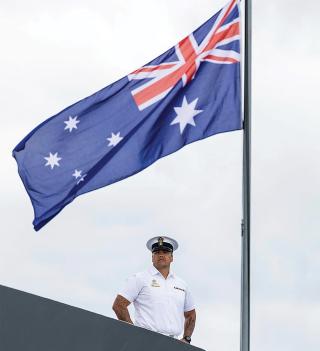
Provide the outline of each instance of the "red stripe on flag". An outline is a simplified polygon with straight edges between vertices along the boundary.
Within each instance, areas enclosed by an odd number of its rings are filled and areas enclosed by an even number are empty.
[[[143,72],[150,72],[158,70],[165,70],[174,66],[176,65],[174,64],[164,64],[166,65],[161,65],[153,67],[143,67],[132,72],[131,74],[135,74]]]
[[[221,62],[225,62],[236,63],[240,61],[230,57],[223,57],[212,55],[208,55],[202,60],[212,60]]]
[[[189,82],[193,77],[196,70],[195,59],[196,61],[197,54],[192,45],[192,43],[190,39],[190,36],[186,37],[186,38],[179,42],[179,45],[180,51],[183,56],[186,63],[188,64],[186,68],[185,73],[187,77],[187,82]]]
[[[230,13],[233,7],[237,1],[238,0],[233,0],[231,4],[229,6],[223,17],[217,27],[216,31],[220,28],[222,24]]]
[[[185,67],[183,66],[166,76],[162,78],[153,84],[147,87],[141,91],[133,95],[135,101],[138,106],[143,104],[149,100],[153,99],[156,96],[162,94],[169,89],[174,87],[176,84],[182,77],[185,72]]]
[[[225,30],[215,34],[211,39],[209,43],[208,43],[206,47],[203,51],[209,51],[213,49],[216,45],[216,44],[222,40],[227,39],[240,34],[240,27],[239,22],[236,22]]]
[[[181,52],[183,56],[185,61],[188,61],[197,55],[194,49],[190,40],[190,37],[188,36],[179,42],[179,47]]]

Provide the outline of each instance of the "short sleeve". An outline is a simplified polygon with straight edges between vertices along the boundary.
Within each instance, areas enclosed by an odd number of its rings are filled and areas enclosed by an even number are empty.
[[[195,309],[195,305],[193,297],[188,287],[186,290],[186,293],[184,307],[184,312],[187,312],[192,310]]]
[[[119,293],[119,295],[123,296],[125,298],[130,302],[133,302],[138,296],[142,288],[142,282],[139,278],[137,274],[136,274],[128,278],[127,278],[127,279],[123,288]]]

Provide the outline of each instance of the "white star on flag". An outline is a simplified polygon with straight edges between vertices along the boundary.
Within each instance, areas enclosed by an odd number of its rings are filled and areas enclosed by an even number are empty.
[[[112,131],[111,137],[106,139],[109,141],[108,147],[109,146],[115,146],[124,138],[120,136],[120,132],[119,132],[116,134],[115,135]]]
[[[50,152],[48,157],[45,157],[43,158],[47,160],[47,164],[46,162],[45,166],[51,165],[50,166],[52,170],[54,167],[55,166],[60,166],[59,161],[63,158],[59,157],[58,158],[58,153],[55,153],[54,155]]]
[[[188,123],[189,124],[195,126],[196,126],[194,119],[194,117],[203,111],[204,110],[197,110],[195,109],[198,99],[199,98],[194,99],[189,105],[186,98],[185,95],[183,99],[182,106],[180,107],[174,107],[174,109],[177,115],[170,125],[178,124],[179,122],[180,128],[180,133],[182,134],[184,130]]]
[[[76,180],[78,178],[81,177],[82,170],[78,171],[76,168],[74,172],[72,175],[74,177],[75,177]]]
[[[64,121],[64,122],[66,125],[64,129],[69,129],[69,133],[70,132],[74,129],[77,129],[77,124],[81,121],[77,120],[77,116],[76,115],[73,119],[73,117],[69,116],[69,120],[68,121]]]

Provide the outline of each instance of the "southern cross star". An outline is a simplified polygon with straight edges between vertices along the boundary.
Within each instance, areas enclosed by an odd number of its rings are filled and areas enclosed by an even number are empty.
[[[53,154],[50,152],[48,157],[45,157],[43,158],[47,160],[47,163],[44,165],[46,166],[50,165],[51,169],[53,169],[55,165],[56,166],[60,166],[59,161],[63,158],[59,157],[58,158],[58,153]]]
[[[189,124],[195,126],[196,126],[194,119],[194,117],[203,111],[204,110],[197,110],[195,109],[198,99],[198,97],[189,104],[188,103],[186,97],[183,98],[182,106],[180,107],[174,107],[174,109],[176,113],[177,114],[175,118],[171,123],[171,125],[178,124],[179,124],[180,128],[180,133],[182,134],[184,130],[188,123]]]
[[[83,181],[87,174],[82,175],[82,170],[79,170],[75,169],[74,173],[72,174],[73,178],[74,176],[76,181],[79,177],[80,178],[77,182],[77,184],[78,184]]]
[[[77,116],[73,117],[69,116],[69,120],[68,121],[64,121],[64,122],[66,125],[64,129],[67,130],[68,128],[70,133],[73,129],[77,129],[77,124],[81,121],[77,120]]]
[[[119,132],[116,134],[115,135],[112,131],[111,137],[106,139],[109,141],[108,147],[109,146],[115,146],[124,138],[120,136],[120,132]]]
[[[76,179],[81,177],[82,170],[78,171],[76,168],[74,172],[72,175]]]

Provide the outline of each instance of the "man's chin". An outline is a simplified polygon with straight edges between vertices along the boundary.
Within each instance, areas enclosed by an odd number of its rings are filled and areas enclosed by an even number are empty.
[[[161,262],[158,262],[157,267],[162,269],[163,268],[167,268],[170,266],[168,264],[163,261],[159,261]]]

